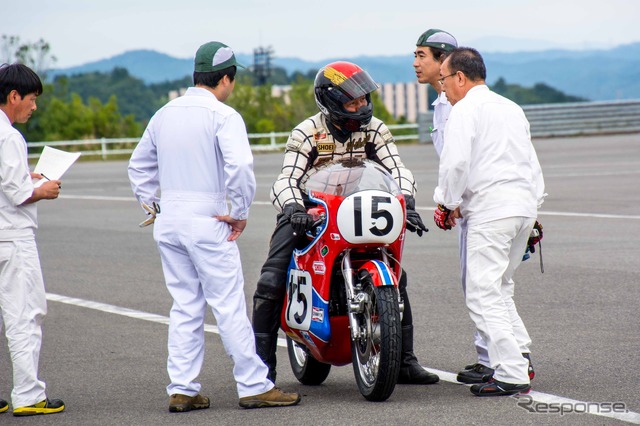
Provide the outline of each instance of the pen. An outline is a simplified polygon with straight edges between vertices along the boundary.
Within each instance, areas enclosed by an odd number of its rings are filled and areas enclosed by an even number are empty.
[[[50,179],[42,173],[40,173],[41,176],[47,180],[50,181]]]

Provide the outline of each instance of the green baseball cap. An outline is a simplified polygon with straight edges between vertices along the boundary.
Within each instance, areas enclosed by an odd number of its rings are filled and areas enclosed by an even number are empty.
[[[199,47],[195,56],[195,61],[194,72],[211,72],[221,70],[233,66],[244,68],[246,68],[237,62],[234,54],[231,48],[224,44],[219,42],[209,42]]]
[[[458,47],[456,39],[450,33],[443,31],[439,29],[429,29],[420,36],[416,44],[418,46],[427,46],[436,48],[441,49],[447,51],[451,51]]]

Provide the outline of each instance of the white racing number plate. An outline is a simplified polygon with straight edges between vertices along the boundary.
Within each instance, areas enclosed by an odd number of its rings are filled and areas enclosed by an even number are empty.
[[[345,198],[338,209],[337,221],[338,229],[346,241],[353,244],[381,243],[386,244],[393,243],[399,236],[402,231],[404,219],[404,213],[400,201],[394,196],[387,192],[375,190],[367,190],[352,194]]]
[[[292,328],[302,330],[309,330],[311,325],[312,311],[312,279],[309,272],[295,269],[291,269],[288,282],[288,300],[285,318],[288,325]]]

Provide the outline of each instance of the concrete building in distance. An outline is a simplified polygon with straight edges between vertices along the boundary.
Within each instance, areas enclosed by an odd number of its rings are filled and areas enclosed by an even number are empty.
[[[387,110],[396,118],[404,117],[410,123],[417,123],[419,114],[429,113],[432,102],[436,95],[434,89],[429,89],[429,85],[412,82],[408,83],[381,83],[379,91],[380,96]],[[271,94],[275,97],[283,97],[288,104],[288,93],[292,87],[288,85],[273,85],[271,88]],[[170,100],[183,95],[186,89],[181,89],[178,91],[172,91],[168,94]]]
[[[429,85],[411,82],[409,83],[381,83],[380,95],[385,106],[390,113],[396,118],[405,117],[407,121],[413,123],[417,122],[419,113],[428,113],[431,103],[435,98],[435,91],[429,90]]]

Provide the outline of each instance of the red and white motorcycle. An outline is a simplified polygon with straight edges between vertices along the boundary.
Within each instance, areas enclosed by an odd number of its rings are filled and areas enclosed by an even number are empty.
[[[311,201],[318,204],[307,211],[317,219],[312,230],[306,233],[310,243],[302,249],[294,251],[288,273],[287,295],[282,314],[282,327],[287,336],[289,358],[295,377],[305,385],[319,385],[327,378],[332,365],[339,366],[352,363],[359,390],[368,401],[384,401],[391,395],[396,385],[401,363],[401,318],[403,307],[399,296],[398,281],[401,271],[400,264],[404,242],[406,213],[404,197],[395,181],[383,167],[369,160],[352,159],[323,165],[313,170],[302,184]]]

